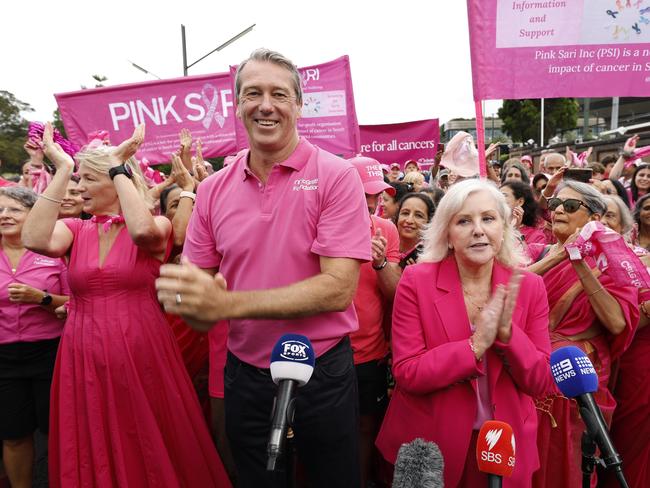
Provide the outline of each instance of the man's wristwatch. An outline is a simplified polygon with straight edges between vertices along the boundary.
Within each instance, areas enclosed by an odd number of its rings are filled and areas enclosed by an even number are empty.
[[[44,295],[40,303],[40,305],[45,306],[47,306],[51,304],[53,300],[53,298],[45,289],[44,291]]]
[[[383,263],[378,266],[375,266],[373,263],[372,268],[377,271],[383,269],[388,263],[387,259],[385,256]]]
[[[132,169],[127,165],[123,164],[120,165],[115,167],[114,167],[109,170],[109,175],[112,181],[117,175],[122,174],[126,176],[130,179],[132,179],[133,173]]]

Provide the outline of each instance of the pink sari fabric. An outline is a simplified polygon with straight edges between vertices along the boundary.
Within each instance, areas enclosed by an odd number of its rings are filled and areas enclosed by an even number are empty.
[[[564,314],[554,315],[553,311],[560,307],[560,300],[579,280],[568,259],[548,272],[543,277],[547,290],[550,310],[552,350],[569,345],[580,347],[591,359],[599,378],[599,387],[594,396],[607,422],[611,421],[616,403],[608,387],[612,361],[619,357],[630,344],[638,319],[638,292],[636,288],[616,286],[607,275],[599,275],[599,282],[619,303],[626,321],[626,328],[621,334],[613,336],[599,322],[583,290],[578,293]],[[558,395],[537,400],[539,426],[537,441],[541,467],[534,475],[533,486],[539,488],[553,486],[581,486],[582,477],[580,439],[585,427],[579,415],[576,402]],[[571,340],[574,336],[587,333],[594,325],[597,329],[595,337],[579,340]],[[594,269],[596,263],[587,257],[588,264]],[[591,486],[597,482],[595,475]],[[553,322],[558,322],[554,329]]]

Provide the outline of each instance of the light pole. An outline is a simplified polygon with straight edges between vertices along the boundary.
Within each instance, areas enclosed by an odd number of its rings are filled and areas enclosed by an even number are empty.
[[[219,51],[223,49],[241,37],[252,31],[256,24],[253,24],[230,39],[221,45],[206,54],[192,63],[188,65],[187,60],[186,41],[185,26],[181,24],[182,45],[183,63],[183,75],[186,76],[188,75],[188,69],[195,65],[213,53]]]
[[[151,75],[160,80],[161,78],[155,74],[149,71],[148,71],[142,67],[131,61],[128,62],[133,66],[133,67],[146,74],[147,74]]]

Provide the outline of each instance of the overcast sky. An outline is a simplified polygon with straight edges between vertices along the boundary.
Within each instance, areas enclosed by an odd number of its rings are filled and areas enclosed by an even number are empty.
[[[93,73],[107,76],[106,85],[141,82],[154,79],[129,65],[129,59],[164,79],[182,76],[181,23],[186,26],[189,64],[251,25],[256,24],[254,30],[221,51],[213,54],[190,69],[189,74],[194,75],[227,71],[229,65],[238,63],[257,47],[266,47],[282,52],[300,66],[322,63],[346,54],[350,57],[357,114],[360,124],[394,123],[439,117],[441,124],[454,117],[474,117],[466,5],[464,0],[443,2],[410,0],[362,2],[352,0],[300,1],[244,0],[217,2],[202,0],[161,1],[115,0],[108,2],[70,0],[60,1],[25,0],[3,4],[3,24],[0,34],[2,49],[1,90],[7,90],[34,108],[35,112],[24,115],[31,120],[49,120],[56,106],[53,94],[78,90],[81,85],[94,87]],[[485,116],[496,113],[501,101],[486,102]]]

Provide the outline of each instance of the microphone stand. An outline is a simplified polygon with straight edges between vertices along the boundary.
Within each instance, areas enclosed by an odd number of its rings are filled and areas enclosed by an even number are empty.
[[[582,488],[590,488],[591,484],[591,480],[595,467],[598,462],[597,458],[595,457],[596,449],[596,444],[587,431],[584,431],[582,435],[581,441],[582,461],[581,465],[582,473]]]

